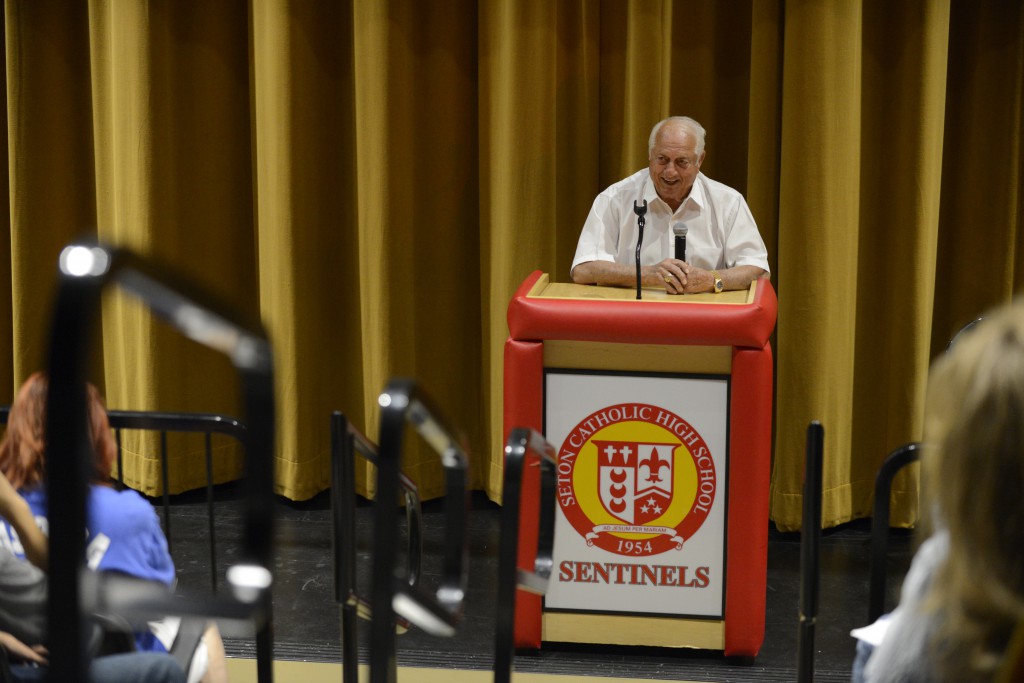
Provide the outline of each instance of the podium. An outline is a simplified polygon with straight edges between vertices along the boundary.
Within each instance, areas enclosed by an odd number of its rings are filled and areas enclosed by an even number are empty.
[[[640,301],[631,289],[556,283],[537,270],[520,285],[508,307],[509,336],[504,353],[504,437],[515,427],[537,428],[559,452],[554,567],[546,596],[519,591],[516,602],[515,641],[518,648],[539,648],[543,641],[696,648],[723,651],[725,655],[756,656],[764,637],[773,373],[769,338],[776,322],[777,300],[769,279],[755,280],[748,289],[717,294],[675,295],[644,289]],[[523,505],[519,566],[529,571],[537,524],[537,506]],[[537,495],[537,476],[524,480],[526,495]]]

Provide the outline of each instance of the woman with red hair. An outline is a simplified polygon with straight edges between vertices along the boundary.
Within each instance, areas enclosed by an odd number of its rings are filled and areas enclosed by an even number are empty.
[[[102,399],[95,387],[89,383],[87,393],[90,440],[94,456],[94,470],[87,506],[87,537],[86,560],[91,569],[116,572],[173,586],[177,574],[159,521],[151,504],[134,490],[117,491],[110,484],[111,471],[116,455],[116,446]],[[45,478],[45,417],[48,380],[44,374],[37,372],[29,377],[20,389],[9,414],[7,430],[0,445],[0,471],[27,502],[38,525],[45,533],[48,529]],[[203,637],[205,647],[200,647],[193,658],[189,681],[205,672],[204,680],[223,680],[223,650],[217,630],[211,626]],[[177,630],[177,620],[168,620],[169,631],[162,627],[135,633],[137,650],[144,652],[167,652]],[[26,559],[25,551],[15,529],[5,519],[0,519],[0,546],[22,559]]]
[[[152,505],[133,490],[118,491],[110,486],[110,475],[116,449],[104,406],[97,390],[89,384],[88,395],[90,438],[94,455],[95,473],[89,495],[87,529],[87,557],[90,568],[118,572],[171,585],[175,578],[175,569],[167,547],[166,540]],[[45,374],[36,372],[20,388],[10,412],[7,431],[0,445],[0,470],[26,500],[44,533],[48,530],[45,479],[45,416],[48,382]],[[25,558],[18,536],[6,522],[0,522],[0,544],[8,546],[17,556]],[[152,634],[142,634],[137,638],[140,651],[160,650]]]
[[[22,386],[11,408],[6,432],[0,446],[0,468],[15,489],[30,490],[42,487],[45,479],[45,416],[48,379],[42,372],[36,372],[29,377]],[[113,463],[116,457],[116,446],[109,423],[105,407],[98,391],[92,384],[87,384],[87,394],[90,434],[95,460],[96,475],[93,483],[104,485],[109,484]]]

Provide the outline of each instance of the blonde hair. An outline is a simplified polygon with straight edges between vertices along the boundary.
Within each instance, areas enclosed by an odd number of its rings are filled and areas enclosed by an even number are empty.
[[[935,525],[950,532],[949,557],[937,571],[929,591],[928,605],[940,615],[940,625],[931,644],[931,652],[945,680],[988,680],[998,666],[1016,622],[1024,617],[1024,300],[997,309],[962,338],[932,369],[928,392],[926,439],[930,446],[922,459],[926,505],[938,515]]]

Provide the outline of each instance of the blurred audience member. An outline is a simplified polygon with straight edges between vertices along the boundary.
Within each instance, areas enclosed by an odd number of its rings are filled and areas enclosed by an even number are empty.
[[[920,546],[903,586],[900,603],[889,616],[884,638],[869,656],[862,672],[857,662],[853,680],[871,683],[933,681],[948,682],[990,681],[1002,665],[1007,645],[1018,622],[1024,619],[1024,373],[1024,300],[1002,307],[982,322],[934,364],[929,381],[925,429],[926,448],[922,457],[922,496],[932,534]],[[860,646],[861,656],[869,650]]]
[[[96,388],[90,384],[87,388],[89,429],[95,468],[88,501],[87,540],[86,556],[89,567],[101,571],[112,571],[173,586],[176,574],[165,537],[152,505],[133,490],[118,491],[110,486],[112,465],[116,457],[116,446],[102,400]],[[7,430],[0,445],[0,472],[7,478],[0,486],[13,487],[25,502],[35,523],[30,527],[37,532],[48,529],[45,479],[45,415],[48,381],[43,373],[34,373],[22,386],[10,411]],[[206,631],[193,659],[189,674],[189,681],[205,680],[214,683],[226,680],[223,646],[217,629],[211,625]],[[23,518],[19,529],[7,515],[0,521],[0,549],[46,567],[46,543],[29,530],[30,538],[21,537],[27,526]],[[167,619],[135,633],[136,647],[140,652],[167,653],[177,631],[177,619]],[[21,515],[20,505],[14,504],[15,512]]]

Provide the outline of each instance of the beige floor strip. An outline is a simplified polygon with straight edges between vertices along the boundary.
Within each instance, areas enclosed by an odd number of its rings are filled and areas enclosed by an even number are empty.
[[[274,683],[341,683],[341,664],[282,661],[274,663]],[[401,667],[398,671],[398,683],[488,683],[493,679],[490,671],[474,671]],[[633,679],[524,673],[515,673],[512,679],[518,683],[550,683],[559,682],[572,683],[627,683]],[[256,668],[254,659],[228,658],[227,663],[228,678],[233,683],[247,683],[256,680]],[[366,666],[360,666],[360,683],[368,681],[368,671]]]

